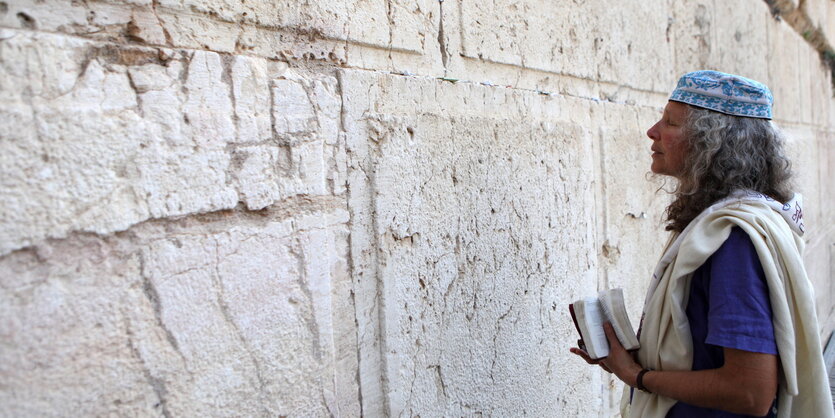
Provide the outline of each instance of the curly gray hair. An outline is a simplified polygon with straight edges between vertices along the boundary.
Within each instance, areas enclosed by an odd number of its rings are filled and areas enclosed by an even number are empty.
[[[784,137],[774,123],[769,120],[732,116],[688,105],[688,112],[684,127],[684,136],[688,142],[687,151],[682,174],[678,178],[678,184],[674,191],[675,199],[666,209],[667,230],[681,231],[701,212],[715,202],[727,196],[735,190],[746,189],[757,191],[782,202],[788,201],[792,196],[792,174],[790,162],[784,151]]]

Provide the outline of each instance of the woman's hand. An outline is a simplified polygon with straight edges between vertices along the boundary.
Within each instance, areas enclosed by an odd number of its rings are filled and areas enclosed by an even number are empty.
[[[604,329],[610,346],[609,355],[600,361],[602,366],[606,368],[616,375],[621,380],[628,385],[634,387],[637,385],[637,375],[642,370],[642,366],[636,362],[632,354],[625,350],[617,337],[612,325],[607,321],[604,325]]]
[[[610,323],[604,323],[604,330],[609,341],[610,351],[608,357],[596,360],[590,358],[587,352],[578,348],[571,348],[570,351],[574,354],[579,356],[589,364],[598,365],[606,371],[615,375],[630,386],[635,386],[637,375],[642,368],[634,359],[630,353],[625,350],[617,338],[615,332]]]
[[[778,383],[779,360],[776,355],[751,352],[727,348],[723,348],[725,363],[721,368],[695,371],[654,371],[645,375],[643,383],[653,393],[705,408],[717,409],[738,414],[759,416],[766,415],[777,393]],[[636,386],[637,374],[642,370],[642,366],[636,362],[632,355],[623,348],[610,324],[606,323],[604,327],[610,347],[609,355],[604,359],[592,360],[584,350],[572,347],[571,352],[581,357],[589,364],[596,364],[608,371],[613,373],[621,380],[632,387]]]
[[[594,365],[598,365],[602,368],[609,373],[613,372],[601,362],[605,359],[601,359],[595,360],[590,358],[590,357],[586,351],[579,348],[571,347],[570,352],[579,356],[589,364]]]

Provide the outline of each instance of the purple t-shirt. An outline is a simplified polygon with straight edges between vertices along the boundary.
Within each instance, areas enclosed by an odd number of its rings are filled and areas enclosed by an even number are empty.
[[[753,244],[747,234],[738,227],[734,227],[724,244],[700,267],[693,274],[686,312],[691,330],[694,351],[692,370],[719,369],[724,363],[723,347],[761,353],[777,354],[768,289],[762,267]],[[694,417],[711,417],[734,418],[747,416],[717,410],[697,407],[678,401],[667,414],[667,418]],[[776,401],[766,417],[776,417]]]

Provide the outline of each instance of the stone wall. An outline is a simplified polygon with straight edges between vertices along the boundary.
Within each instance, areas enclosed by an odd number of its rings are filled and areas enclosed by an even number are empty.
[[[831,70],[825,64],[835,36],[835,0],[629,1],[616,7],[603,0],[565,2],[502,0],[492,2],[383,0],[314,2],[155,0],[8,0],[0,2],[0,376],[0,416],[134,415],[139,416],[611,416],[619,398],[618,383],[567,353],[577,336],[565,310],[570,301],[608,287],[623,286],[636,321],[647,278],[664,241],[660,217],[669,199],[662,180],[648,176],[650,142],[643,133],[657,119],[678,76],[689,69],[714,68],[749,76],[773,86],[777,122],[786,130],[807,209],[807,266],[815,288],[822,336],[833,330],[835,239],[831,179],[835,177],[835,106]]]

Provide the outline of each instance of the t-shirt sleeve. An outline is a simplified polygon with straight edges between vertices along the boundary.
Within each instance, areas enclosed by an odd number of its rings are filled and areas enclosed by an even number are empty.
[[[709,297],[708,330],[706,343],[718,346],[760,353],[777,354],[769,295],[764,273],[753,243],[745,232],[738,227],[734,227],[726,242],[711,256]]]

